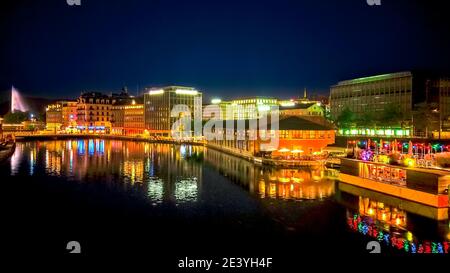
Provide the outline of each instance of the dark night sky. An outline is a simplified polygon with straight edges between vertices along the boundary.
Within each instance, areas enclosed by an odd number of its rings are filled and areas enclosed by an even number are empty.
[[[2,0],[0,4],[0,91],[6,91],[13,85],[27,95],[57,98],[75,97],[83,90],[116,91],[126,84],[133,93],[138,87],[175,84],[193,86],[205,92],[205,97],[216,96],[227,98],[244,95],[294,96],[299,94],[303,87],[326,94],[330,86],[340,80],[361,76],[412,69],[434,69],[450,71],[450,24],[445,16],[449,14],[449,8],[437,1],[382,0],[382,6],[367,6],[366,0],[324,1],[206,0],[155,1],[149,0],[81,0],[81,7],[68,6],[65,0],[40,1]]]

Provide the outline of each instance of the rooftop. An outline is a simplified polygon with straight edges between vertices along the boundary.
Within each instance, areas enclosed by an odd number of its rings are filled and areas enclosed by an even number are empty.
[[[298,103],[292,106],[280,106],[279,109],[281,110],[298,109],[307,109],[312,106],[318,103],[313,102],[315,103]]]
[[[357,84],[371,82],[389,79],[395,78],[406,77],[410,76],[413,74],[409,71],[405,71],[403,72],[392,73],[386,74],[376,75],[367,77],[363,77],[354,79],[341,81],[336,85],[333,86],[349,85],[352,84]]]
[[[278,130],[317,130],[317,131],[334,130],[331,127],[319,124],[303,118],[295,116],[283,118],[279,119]],[[226,123],[228,122],[233,123],[234,128],[238,128],[238,122],[243,122],[246,129],[250,128],[250,123],[254,121],[256,125],[257,120],[253,119],[254,120],[223,120],[223,128],[226,128]],[[266,128],[271,129],[270,119],[268,116],[268,124]],[[204,124],[209,121],[203,121],[203,125]]]

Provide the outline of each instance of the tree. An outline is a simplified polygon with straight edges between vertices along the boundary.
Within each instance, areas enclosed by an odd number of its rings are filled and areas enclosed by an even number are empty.
[[[415,108],[413,112],[413,117],[416,134],[421,135],[428,137],[429,133],[433,131],[437,131],[440,129],[439,118],[439,111],[437,103],[420,103],[415,105]]]
[[[385,125],[389,125],[393,126],[401,124],[404,118],[404,117],[403,113],[398,105],[392,104],[387,104],[383,110],[383,111],[381,115],[381,120],[384,126]]]
[[[14,113],[10,112],[8,112],[4,117],[4,123],[9,124],[18,124],[29,119],[29,113],[27,112],[16,111]]]
[[[347,107],[340,113],[341,114],[337,117],[336,122],[339,128],[341,128],[350,127],[355,121],[355,115],[353,111],[352,111]]]
[[[372,111],[365,111],[357,121],[358,126],[367,127],[371,127],[371,128],[376,126],[378,122],[378,120],[375,113]]]

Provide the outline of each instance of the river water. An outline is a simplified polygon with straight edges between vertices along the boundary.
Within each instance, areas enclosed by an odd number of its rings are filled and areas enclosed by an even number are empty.
[[[33,245],[45,252],[64,252],[66,242],[77,239],[87,253],[141,253],[152,250],[178,257],[190,255],[242,255],[287,256],[315,253],[331,254],[336,253],[367,254],[366,246],[369,241],[379,241],[383,253],[391,255],[411,254],[415,252],[445,252],[448,247],[449,237],[448,209],[438,210],[341,183],[335,180],[337,171],[320,167],[297,169],[285,169],[257,166],[245,160],[199,146],[160,144],[114,140],[88,139],[19,142],[12,158],[0,166],[3,188],[3,202],[14,251],[23,251]]]

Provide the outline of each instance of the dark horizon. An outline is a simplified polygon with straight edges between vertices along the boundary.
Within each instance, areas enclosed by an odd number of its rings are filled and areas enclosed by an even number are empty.
[[[1,5],[0,34],[4,42],[0,47],[0,92],[8,91],[12,84],[26,96],[58,99],[76,97],[83,91],[116,92],[126,85],[132,94],[149,86],[183,85],[195,87],[204,93],[206,101],[213,97],[229,99],[241,96],[264,95],[285,98],[301,96],[304,88],[311,94],[328,94],[330,86],[342,80],[387,73],[418,69],[433,70],[450,73],[450,45],[450,24],[446,24],[445,16],[449,10],[445,1],[432,1],[382,0],[382,6],[368,6],[365,0],[353,0],[343,3],[329,0],[321,1],[232,1],[124,1],[81,0],[81,6],[68,6],[65,0],[35,1],[4,1]]]

